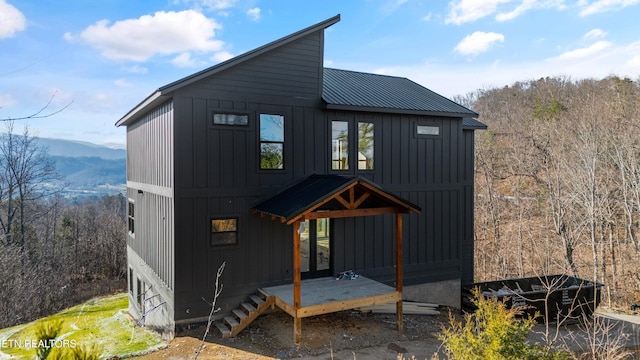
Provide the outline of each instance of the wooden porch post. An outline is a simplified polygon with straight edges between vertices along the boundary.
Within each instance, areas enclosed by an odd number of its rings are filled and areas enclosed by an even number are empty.
[[[397,327],[399,333],[403,333],[403,302],[402,298],[403,284],[403,265],[402,242],[402,214],[398,212],[396,213],[395,230],[396,254],[396,289],[400,294],[400,300],[396,304]]]
[[[301,245],[301,239],[299,231],[300,227],[300,220],[296,220],[293,225],[293,302],[295,315],[294,318],[294,343],[299,345],[301,338],[301,318],[298,317],[298,311],[301,306],[301,295],[300,291],[301,279],[301,261],[300,257]]]

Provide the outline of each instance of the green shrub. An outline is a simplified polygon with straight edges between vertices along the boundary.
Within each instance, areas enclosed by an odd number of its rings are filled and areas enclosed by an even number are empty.
[[[449,321],[449,327],[443,327],[442,332],[439,337],[443,342],[450,359],[463,360],[492,360],[515,359],[521,360],[534,359],[545,359],[560,360],[569,358],[569,353],[544,347],[538,344],[529,344],[526,339],[535,324],[535,317],[528,317],[522,320],[516,317],[522,313],[522,309],[508,309],[504,303],[494,299],[486,299],[476,288],[472,301],[478,309],[475,313],[466,314],[463,321],[459,321],[451,314]]]
[[[59,336],[62,328],[63,322],[62,320],[51,320],[47,321],[42,321],[37,324],[35,328],[35,337],[39,344],[43,344],[46,346],[38,346],[36,355],[38,360],[42,360],[47,359],[53,348],[50,344],[54,340]]]

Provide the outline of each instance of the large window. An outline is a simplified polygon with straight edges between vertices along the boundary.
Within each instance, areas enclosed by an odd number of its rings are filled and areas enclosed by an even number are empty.
[[[332,121],[332,170],[349,170],[349,139],[348,122],[342,121]]]
[[[374,166],[374,124],[366,122],[358,122],[358,170],[373,170]]]
[[[225,219],[211,219],[211,234],[210,243],[212,246],[229,245],[233,245],[237,244],[237,235],[238,231],[237,220],[236,218],[229,218]]]
[[[357,165],[353,165],[359,170],[374,170],[374,124],[369,122],[357,122],[357,143],[352,143],[349,136],[351,123],[346,121],[332,121],[331,156],[332,165],[330,166],[334,170],[349,170],[352,164],[349,155],[351,153],[357,154]]]
[[[284,169],[284,117],[280,115],[264,114],[260,114],[260,169]]]

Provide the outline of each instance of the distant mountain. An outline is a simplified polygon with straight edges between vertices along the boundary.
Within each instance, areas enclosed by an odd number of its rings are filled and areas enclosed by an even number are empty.
[[[126,159],[126,150],[122,149],[116,149],[104,146],[97,145],[89,142],[69,140],[44,138],[37,138],[36,140],[39,146],[48,148],[48,153],[52,156],[81,157],[95,157],[105,159]]]
[[[110,195],[124,192],[126,188],[126,151],[122,149],[115,149],[86,142],[57,139],[37,138],[37,145],[48,148],[47,153],[55,165],[57,172],[63,177],[57,186],[65,186],[64,194],[70,198],[75,198],[87,196],[95,196]]]

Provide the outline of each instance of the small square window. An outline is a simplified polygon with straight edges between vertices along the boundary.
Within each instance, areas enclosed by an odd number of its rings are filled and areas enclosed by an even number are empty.
[[[422,125],[418,124],[417,126],[416,124],[416,135],[421,136],[439,136],[440,134],[440,127],[436,125]]]
[[[237,222],[238,220],[235,218],[230,218],[226,219],[211,219],[211,232],[210,243],[212,246],[233,245],[237,244],[237,235],[238,231]]]

